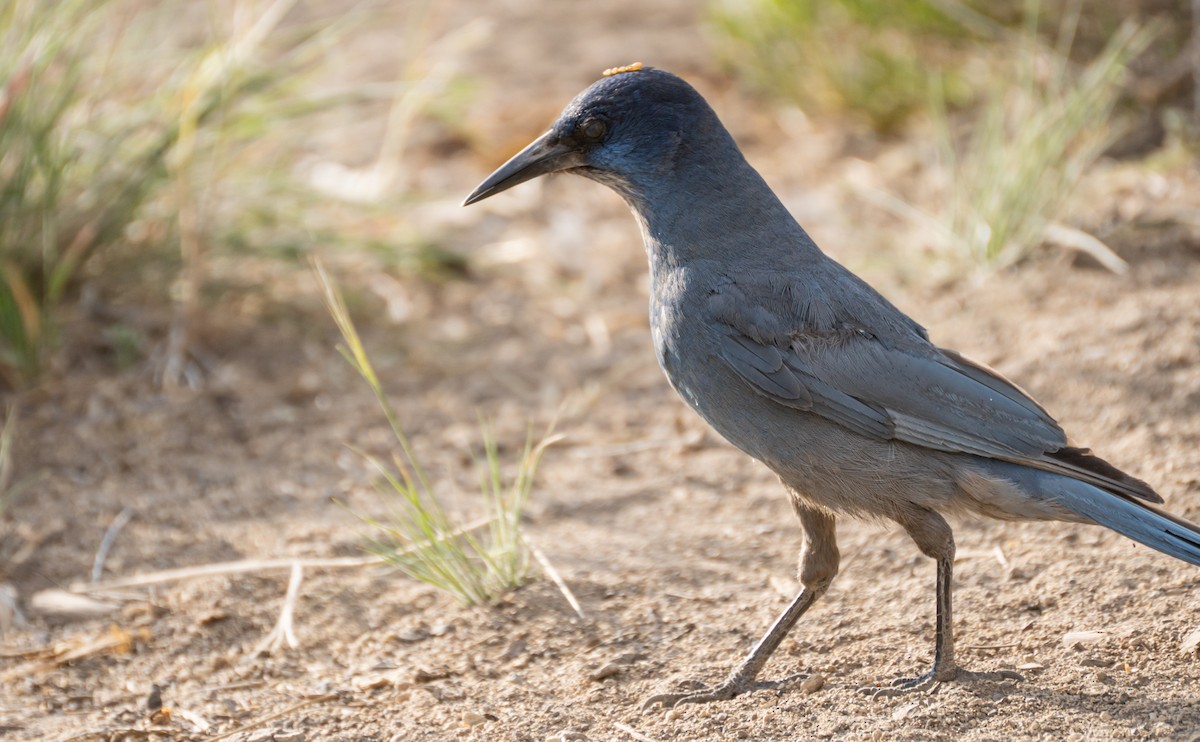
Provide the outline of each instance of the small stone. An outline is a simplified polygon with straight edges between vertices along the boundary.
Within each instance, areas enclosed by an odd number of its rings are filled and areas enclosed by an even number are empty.
[[[593,681],[600,681],[612,676],[619,674],[623,670],[622,666],[611,661],[588,675],[589,679]]]
[[[815,674],[801,682],[800,687],[801,692],[805,694],[813,694],[818,692],[824,688],[826,681],[825,675]]]
[[[371,690],[389,687],[400,689],[412,687],[413,682],[404,678],[399,670],[388,670],[380,672],[372,672],[353,677],[350,681],[351,686],[357,690]]]
[[[1200,628],[1194,629],[1185,636],[1180,647],[1182,653],[1187,654],[1195,654],[1200,646]]]
[[[214,608],[200,614],[195,621],[196,625],[200,626],[204,626],[226,620],[230,616],[227,612],[219,608]]]
[[[510,661],[522,656],[527,653],[527,644],[524,640],[518,639],[511,643],[507,649],[497,660],[501,662]]]
[[[414,643],[422,641],[430,637],[429,632],[421,629],[415,630],[400,630],[393,635],[394,640],[404,643]]]
[[[433,671],[423,668],[417,668],[412,675],[412,681],[416,683],[427,683],[448,677],[448,673],[444,671]]]
[[[464,727],[474,727],[487,721],[487,718],[483,715],[473,711],[462,711],[461,722]]]
[[[902,721],[912,715],[920,707],[920,700],[907,703],[894,709],[891,715],[892,721]]]
[[[306,742],[306,733],[302,731],[276,731],[273,736],[273,742]]]

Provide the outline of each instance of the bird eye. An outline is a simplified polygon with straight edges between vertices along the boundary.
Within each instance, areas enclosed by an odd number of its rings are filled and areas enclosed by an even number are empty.
[[[598,119],[590,119],[583,122],[577,130],[580,136],[586,140],[597,141],[604,137],[607,132],[608,128],[607,124],[602,120]]]

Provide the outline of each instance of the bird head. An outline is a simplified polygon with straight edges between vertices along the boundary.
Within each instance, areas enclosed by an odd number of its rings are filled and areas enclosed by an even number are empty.
[[[463,202],[466,206],[544,174],[568,171],[602,182],[631,200],[675,167],[681,154],[691,149],[688,145],[714,128],[724,135],[724,130],[706,101],[687,83],[671,73],[637,64],[610,70],[567,105],[550,129],[486,178]]]

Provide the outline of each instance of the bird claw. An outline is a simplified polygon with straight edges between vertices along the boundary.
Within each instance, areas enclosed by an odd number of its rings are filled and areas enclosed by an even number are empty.
[[[914,677],[900,678],[886,684],[865,686],[858,689],[859,693],[875,699],[900,696],[906,694],[935,690],[944,679],[939,679],[932,670],[922,675]]]
[[[951,681],[997,681],[1009,679],[1023,681],[1023,676],[1013,671],[1005,670],[985,672],[979,672],[957,669],[950,672],[933,670],[916,677],[897,679],[886,685],[874,685],[858,688],[859,692],[874,699],[896,697],[912,693],[931,692],[940,687],[941,683]]]
[[[657,694],[644,701],[641,707],[643,713],[656,704],[660,705],[664,710],[673,708],[681,704],[692,703],[698,704],[731,699],[744,693],[762,690],[772,690],[779,689],[795,681],[807,678],[808,674],[795,674],[779,680],[764,681],[760,680],[744,680],[732,678],[717,686],[709,688],[697,682],[698,689],[672,693]]]

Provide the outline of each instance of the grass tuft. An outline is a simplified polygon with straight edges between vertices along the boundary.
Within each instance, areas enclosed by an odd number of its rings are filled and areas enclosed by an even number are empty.
[[[480,26],[438,37],[427,13],[416,11],[399,16],[412,37],[403,50],[404,80],[331,91],[322,88],[332,50],[353,44],[349,37],[380,10],[361,3],[307,19],[295,0],[231,0],[226,3],[198,3],[187,0],[56,0],[0,3],[0,386],[20,388],[36,381],[47,369],[75,288],[88,280],[98,301],[174,302],[178,310],[168,336],[162,379],[175,382],[184,374],[191,326],[211,286],[209,274],[222,269],[243,292],[264,290],[245,267],[253,257],[296,259],[320,244],[337,241],[342,252],[368,252],[382,242],[396,255],[414,254],[398,267],[420,273],[454,265],[393,215],[396,197],[412,197],[411,184],[393,176],[379,181],[379,204],[331,200],[314,164],[335,165],[322,147],[328,127],[347,117],[329,114],[403,98],[402,125],[391,127],[381,161],[398,170],[414,119],[446,101],[445,90],[457,82],[457,64],[465,49],[484,38]],[[141,351],[127,342],[122,351]]]
[[[533,486],[535,475],[545,449],[556,440],[549,432],[537,443],[528,435],[514,477],[506,480],[493,430],[482,422],[483,458],[477,462],[485,518],[473,523],[460,522],[449,514],[415,455],[373,367],[341,295],[319,260],[311,261],[328,310],[345,340],[338,350],[370,386],[400,448],[388,461],[362,451],[357,451],[377,473],[376,488],[392,506],[387,519],[358,515],[377,532],[369,550],[414,578],[448,592],[464,605],[484,604],[526,583],[530,572],[531,550],[523,535],[520,520]]]
[[[80,41],[96,28],[88,10],[104,4],[67,0],[57,3],[6,3],[0,10],[0,377],[12,386],[36,376],[41,368],[44,350],[54,338],[54,326],[45,313],[61,299],[64,289],[107,223],[101,218],[104,209],[100,202],[112,199],[124,210],[138,199],[132,182],[103,183],[113,189],[101,191],[98,182],[89,189],[81,179],[100,176],[99,163],[117,144],[111,141],[88,157],[74,142],[85,138],[86,122],[80,120],[84,53]]]
[[[940,156],[949,176],[938,240],[949,254],[965,255],[973,263],[999,268],[1019,260],[1048,239],[1062,241],[1064,236],[1118,271],[1122,263],[1096,240],[1057,223],[1072,191],[1082,175],[1115,139],[1110,117],[1121,94],[1128,63],[1149,45],[1153,31],[1127,22],[1111,38],[1101,53],[1081,70],[1075,70],[1068,58],[1078,10],[1064,19],[1057,48],[1048,48],[1039,41],[1033,19],[1023,34],[1022,49],[1012,74],[998,75],[983,101],[969,136],[957,143],[945,107],[936,95],[935,118],[939,133]],[[1027,17],[1036,19],[1037,2],[1027,3]]]
[[[966,102],[970,91],[955,70],[956,50],[967,41],[996,33],[996,23],[961,4],[934,0],[727,0],[711,3],[709,13],[726,65],[761,90],[809,109],[859,119],[881,134],[895,133],[917,112],[926,108],[930,82],[939,74],[944,77],[948,101]]]

